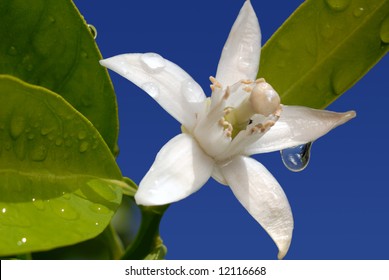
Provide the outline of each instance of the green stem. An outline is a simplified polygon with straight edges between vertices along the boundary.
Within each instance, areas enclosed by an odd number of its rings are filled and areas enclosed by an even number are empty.
[[[103,237],[107,244],[110,250],[111,258],[114,259],[120,259],[124,252],[123,244],[122,243],[118,235],[112,225],[113,224],[109,224],[107,228],[103,231]]]
[[[157,247],[162,243],[159,236],[159,225],[162,217],[168,205],[163,206],[153,207],[140,207],[142,218],[141,225],[137,235],[135,239],[126,250],[126,251],[122,257],[122,259],[131,260],[139,260],[143,259],[153,251]]]

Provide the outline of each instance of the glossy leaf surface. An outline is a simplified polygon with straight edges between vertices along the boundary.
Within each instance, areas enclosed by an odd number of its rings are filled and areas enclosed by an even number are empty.
[[[280,95],[284,104],[302,105],[317,108],[324,108],[347,90],[356,82],[389,50],[389,1],[385,0],[307,0],[301,5],[263,47],[262,52],[259,77],[263,77],[274,86]]]
[[[0,256],[48,249],[76,243],[94,237],[103,231],[108,224],[121,201],[122,176],[110,151],[98,132],[88,120],[66,102],[62,97],[43,88],[30,85],[12,77],[0,75],[0,245]]]
[[[42,86],[59,94],[90,120],[100,133],[113,152],[117,141],[118,127],[116,99],[107,71],[97,63],[101,57],[89,28],[70,0],[36,0],[32,1],[16,0],[1,0],[0,5],[0,74],[5,74],[15,76],[29,83]]]

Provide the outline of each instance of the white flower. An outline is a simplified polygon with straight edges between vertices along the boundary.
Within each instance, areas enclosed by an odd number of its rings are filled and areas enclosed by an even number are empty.
[[[288,201],[281,187],[268,170],[260,163],[249,157],[249,155],[280,150],[313,141],[337,126],[344,123],[355,116],[353,110],[343,114],[295,106],[282,106],[277,92],[263,79],[255,80],[258,71],[261,43],[261,35],[258,21],[250,2],[246,0],[233,26],[222,53],[215,78],[211,77],[212,96],[207,98],[199,85],[183,70],[173,63],[154,53],[120,55],[101,61],[102,65],[122,75],[143,89],[152,97],[183,126],[183,132],[169,141],[157,155],[153,165],[140,183],[135,199],[138,204],[147,206],[168,204],[182,199],[199,190],[211,176],[221,183],[230,186],[235,196],[260,225],[265,229],[275,242],[279,250],[278,258],[283,258],[287,252],[291,242],[293,227],[293,218]]]

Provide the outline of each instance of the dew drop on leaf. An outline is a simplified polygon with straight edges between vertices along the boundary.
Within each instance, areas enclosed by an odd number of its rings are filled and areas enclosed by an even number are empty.
[[[31,150],[30,155],[31,159],[34,161],[43,161],[45,160],[47,156],[47,151],[48,153],[46,146],[42,144],[43,145],[37,145]]]
[[[380,37],[383,43],[389,43],[389,14],[383,21],[380,28]]]
[[[350,0],[326,0],[327,5],[328,3],[329,8],[333,10],[338,12],[343,11],[349,6],[350,2]]]
[[[94,39],[98,38],[97,37],[97,33],[98,34],[97,30],[93,25],[89,24],[88,23],[88,27]]]
[[[27,239],[28,238],[24,237],[20,239],[17,243],[18,246],[24,245],[27,241]]]
[[[55,144],[56,146],[60,147],[63,143],[63,139],[59,137],[59,138],[56,139]]]
[[[60,217],[66,220],[75,220],[79,218],[79,215],[77,211],[67,202],[66,202],[59,200],[55,200],[50,202],[53,212]]]
[[[16,116],[12,118],[10,124],[10,134],[13,139],[17,139],[25,129],[25,121],[24,117],[18,116]]]
[[[82,130],[83,131],[79,131],[78,135],[78,139],[81,140],[85,139],[87,136],[87,135],[86,131]]]
[[[309,162],[312,143],[312,142],[309,143],[297,146],[287,149],[281,150],[281,154],[282,160],[284,164],[290,171],[297,172],[304,170],[307,166]]]
[[[38,210],[42,210],[41,211],[45,209],[45,205],[44,201],[43,201],[39,199],[34,198],[32,199],[32,203]]]
[[[106,207],[100,204],[93,204],[89,207],[93,212],[101,214],[109,214],[110,212],[110,210]]]
[[[357,7],[359,8],[355,8],[353,12],[353,15],[358,18],[359,17],[360,17],[364,14],[365,10],[363,7]]]
[[[79,152],[82,153],[86,152],[87,151],[89,147],[89,143],[85,141],[81,142],[81,143],[79,147]]]
[[[158,54],[154,53],[146,53],[140,56],[140,58],[142,66],[146,72],[153,74],[161,72],[166,66],[166,61],[163,57]]]

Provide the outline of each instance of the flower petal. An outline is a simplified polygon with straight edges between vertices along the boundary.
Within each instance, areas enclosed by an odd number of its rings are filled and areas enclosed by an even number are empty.
[[[281,259],[285,256],[289,248],[291,241],[294,222],[289,203],[285,194],[279,184],[268,170],[261,164],[252,158],[241,156],[237,156],[229,163],[220,167],[224,177],[228,183],[236,197],[245,208],[254,218],[267,232],[275,242],[279,250],[278,258]]]
[[[140,183],[139,188],[135,196],[136,203],[142,205],[148,206],[168,204],[182,199],[199,190],[206,182],[209,178],[213,169],[213,160],[204,153],[193,138],[187,134],[180,134],[169,141],[160,151],[157,155],[155,161],[150,169]]]
[[[257,74],[259,65],[261,45],[261,34],[258,20],[251,4],[250,1],[246,1],[241,10],[231,30],[228,38],[224,46],[217,70],[216,79],[224,86],[231,85],[243,79],[255,80]]]
[[[272,128],[264,135],[254,143],[250,145],[245,149],[244,153],[248,155],[276,151],[292,147],[313,141],[329,132],[331,130],[357,116],[353,110],[345,113],[339,113],[323,110],[318,110],[305,107],[295,106],[283,106],[283,110],[280,118]]]
[[[119,55],[100,61],[102,65],[116,72],[129,80],[147,92],[153,98],[170,114],[178,121],[189,129],[193,127],[195,119],[195,114],[198,107],[194,104],[200,103],[204,101],[206,97],[202,89],[185,71],[175,64],[163,58],[159,55],[154,53],[136,53],[132,54],[125,54]]]

